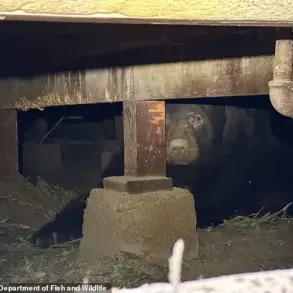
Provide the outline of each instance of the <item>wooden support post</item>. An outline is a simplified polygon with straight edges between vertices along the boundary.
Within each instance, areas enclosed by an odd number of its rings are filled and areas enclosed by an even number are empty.
[[[173,185],[172,180],[166,176],[165,118],[165,101],[124,101],[123,106],[124,144],[124,177],[112,177],[104,179],[104,187],[121,191],[126,191],[132,193],[137,193],[162,189],[171,189]]]
[[[124,140],[124,172],[126,176],[166,176],[165,140],[165,102],[147,101],[136,102],[128,101],[123,103]]]
[[[8,176],[13,176],[18,175],[18,142],[17,119],[17,110],[0,110],[0,170],[0,178]]]

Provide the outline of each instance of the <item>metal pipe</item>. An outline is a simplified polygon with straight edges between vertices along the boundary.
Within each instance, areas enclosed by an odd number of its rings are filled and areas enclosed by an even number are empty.
[[[293,84],[292,80],[293,48],[293,43],[292,39],[285,39],[281,40],[277,40],[275,47],[275,54],[273,74],[273,80],[269,82],[269,92],[270,100],[274,108],[281,114],[285,116],[293,118]]]

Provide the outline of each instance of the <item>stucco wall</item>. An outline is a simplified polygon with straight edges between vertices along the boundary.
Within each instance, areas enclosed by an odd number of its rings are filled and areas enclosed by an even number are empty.
[[[293,23],[293,0],[160,0],[86,0],[68,0],[64,1],[56,0],[38,0],[34,1],[28,0],[0,0],[0,16],[5,19],[7,15],[20,15],[24,17],[33,14],[43,14],[64,16],[75,15],[81,17],[94,18],[90,21],[94,21],[100,18],[150,18],[145,22],[157,22],[161,19],[173,19],[178,21],[200,23],[204,20],[208,22],[235,22],[244,24],[245,22],[254,23],[264,23],[269,24],[273,23],[286,24]]]

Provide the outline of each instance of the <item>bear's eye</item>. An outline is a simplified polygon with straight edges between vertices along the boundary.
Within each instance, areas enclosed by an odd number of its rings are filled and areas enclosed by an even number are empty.
[[[202,120],[200,115],[197,115],[189,117],[189,121],[194,127],[199,125],[201,124],[201,120]]]

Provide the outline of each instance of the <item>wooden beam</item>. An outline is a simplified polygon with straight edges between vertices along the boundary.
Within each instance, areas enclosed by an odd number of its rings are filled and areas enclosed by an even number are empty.
[[[93,103],[93,100],[90,96],[87,100],[85,89],[85,72],[66,72],[66,73],[42,75],[43,76],[37,76],[33,78],[17,78],[5,79],[0,81],[0,87],[5,91],[6,97],[2,96],[1,103],[5,109],[9,109],[13,108],[25,110],[32,108],[42,109],[47,106],[77,104],[85,104],[88,102]]]
[[[124,139],[124,174],[127,176],[166,176],[165,137],[165,102],[149,101],[138,102],[132,101],[127,101],[123,103]]]
[[[90,0],[86,1],[82,0],[69,0],[60,2],[59,0],[40,0],[36,1],[22,0],[17,1],[5,0],[0,3],[0,15],[3,20],[30,20],[78,22],[131,23],[150,23],[148,24],[160,23],[164,24],[169,23],[186,24],[209,25],[229,25],[283,26],[293,26],[293,2],[286,0],[214,0],[179,0],[175,1],[141,0]]]
[[[18,174],[18,141],[17,118],[17,110],[0,110],[0,157],[1,157],[0,162],[0,178],[8,176],[14,176]]]
[[[105,102],[117,102],[135,99],[136,101],[147,100],[232,96],[255,95],[268,94],[268,83],[272,78],[275,41],[277,37],[277,30],[266,30],[258,33],[222,37],[221,39],[204,39],[201,43],[195,42],[188,42],[182,45],[175,44],[116,53],[96,58],[84,58],[76,60],[72,59],[71,65],[80,65],[88,70],[73,71],[41,74],[33,76],[28,75],[27,71],[34,71],[41,63],[24,60],[17,62],[17,67],[11,65],[11,60],[1,62],[0,75],[6,78],[0,79],[0,90],[2,94],[0,98],[0,108],[8,109],[13,108],[21,109],[42,108],[49,106],[60,105],[87,104]],[[40,66],[41,70],[46,71],[47,66]],[[42,62],[47,62],[45,57]],[[11,77],[7,77],[10,73]]]
[[[105,102],[115,102],[128,100],[134,91],[136,100],[146,100],[215,97],[227,96],[262,95],[268,94],[268,83],[272,78],[274,55],[268,56],[244,57],[210,60],[147,65],[127,68],[115,68],[82,72],[72,72],[43,76],[25,80],[18,78],[0,81],[0,90],[3,94],[0,101],[0,108],[9,109],[24,109],[37,108],[41,109],[49,106],[62,105],[87,104]]]

